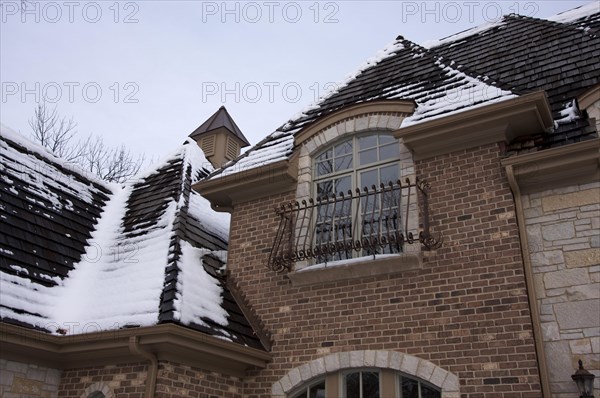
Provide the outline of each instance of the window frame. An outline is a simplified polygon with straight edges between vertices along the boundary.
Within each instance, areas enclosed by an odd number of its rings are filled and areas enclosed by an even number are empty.
[[[345,177],[350,177],[350,189],[354,192],[357,188],[362,191],[364,187],[360,183],[363,174],[372,171],[377,171],[377,180],[381,183],[381,170],[390,166],[395,166],[396,180],[400,180],[402,176],[401,157],[401,145],[399,140],[394,137],[391,131],[381,130],[369,130],[347,136],[329,143],[311,156],[312,173],[311,190],[311,198],[318,199],[319,184],[335,181]],[[357,211],[358,201],[352,201],[349,214],[342,218],[349,218],[352,223],[358,223],[359,227],[357,231],[359,236],[352,238],[361,239],[364,235],[361,212]],[[344,256],[312,260],[313,264],[338,260],[353,259],[370,256],[374,254],[369,252],[352,250],[349,257]],[[360,153],[374,149],[378,160],[361,165],[360,158]],[[347,155],[352,155],[352,164],[347,168],[340,170],[335,170],[336,160]],[[319,164],[327,160],[331,161],[331,173],[319,175]],[[396,146],[393,156],[380,160],[381,148],[389,147]],[[351,152],[336,156],[336,148],[347,142],[351,142]],[[376,137],[375,145],[364,148],[360,148],[360,140],[371,136]],[[310,227],[315,229],[323,223],[319,221],[321,216],[317,208],[314,218],[314,225]],[[401,203],[398,203],[398,212],[400,216],[399,229],[402,230]],[[324,154],[331,151],[331,158],[318,159]],[[326,195],[339,195],[340,190],[335,189]],[[393,253],[400,253],[404,250],[400,247],[389,251]],[[382,137],[387,137],[387,142],[382,142]],[[320,235],[315,233],[315,240],[319,239]],[[372,184],[366,188],[371,189]],[[377,198],[378,204],[381,199]],[[358,219],[354,220],[356,214]],[[387,254],[383,252],[377,254]]]

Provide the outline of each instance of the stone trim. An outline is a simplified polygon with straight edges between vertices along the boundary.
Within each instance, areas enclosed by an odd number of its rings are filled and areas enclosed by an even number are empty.
[[[106,398],[115,398],[115,395],[111,388],[106,384],[105,383],[97,382],[87,387],[81,395],[80,398],[87,398],[93,393],[98,391],[103,393],[105,397]]]
[[[311,361],[291,370],[277,382],[272,385],[271,398],[285,398],[287,394],[310,380],[320,376],[346,369],[357,368],[374,368],[395,370],[420,379],[440,388],[442,398],[458,398],[460,394],[460,386],[458,376],[426,360],[411,355],[393,351],[373,350],[360,350],[362,351],[339,352]]]
[[[373,256],[365,256],[364,258],[348,260],[348,262],[339,264],[334,266],[312,269],[304,269],[299,272],[291,272],[286,275],[291,281],[293,286],[301,286],[368,277],[386,275],[390,275],[421,268],[422,264],[421,255],[400,253],[394,256],[373,259]]]
[[[414,112],[416,105],[413,100],[378,100],[347,106],[319,119],[306,127],[296,134],[294,143],[296,147],[302,144],[313,136],[332,126],[337,125],[354,118],[366,115],[376,115],[393,116],[396,117],[388,122],[384,120],[373,121],[368,125],[372,128],[387,128],[397,129],[399,128],[403,118],[409,116]]]

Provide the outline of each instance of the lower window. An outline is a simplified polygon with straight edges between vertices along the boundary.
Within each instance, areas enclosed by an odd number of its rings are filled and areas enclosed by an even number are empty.
[[[289,398],[376,398],[385,397],[408,398],[441,398],[441,393],[439,389],[420,380],[391,370],[371,369],[355,369],[329,374],[325,377],[310,382],[293,393]]]

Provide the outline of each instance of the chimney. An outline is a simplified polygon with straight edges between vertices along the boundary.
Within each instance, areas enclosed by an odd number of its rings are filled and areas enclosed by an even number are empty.
[[[227,111],[225,107],[221,106],[217,111],[188,136],[194,139],[202,150],[207,158],[215,168],[219,168],[229,161],[234,159],[239,156],[242,148],[250,145],[246,138]]]

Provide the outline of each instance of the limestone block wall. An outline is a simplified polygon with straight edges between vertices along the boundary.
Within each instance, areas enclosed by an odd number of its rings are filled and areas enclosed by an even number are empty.
[[[570,376],[577,368],[577,360],[582,359],[585,368],[596,374],[595,396],[600,396],[600,220],[600,182],[546,191],[523,196],[523,204],[537,300],[540,311],[540,319],[552,393],[554,397],[574,397],[577,390]]]
[[[57,397],[61,374],[60,370],[48,368],[30,364],[0,359],[0,397],[7,398],[27,398],[32,397],[53,398]]]

